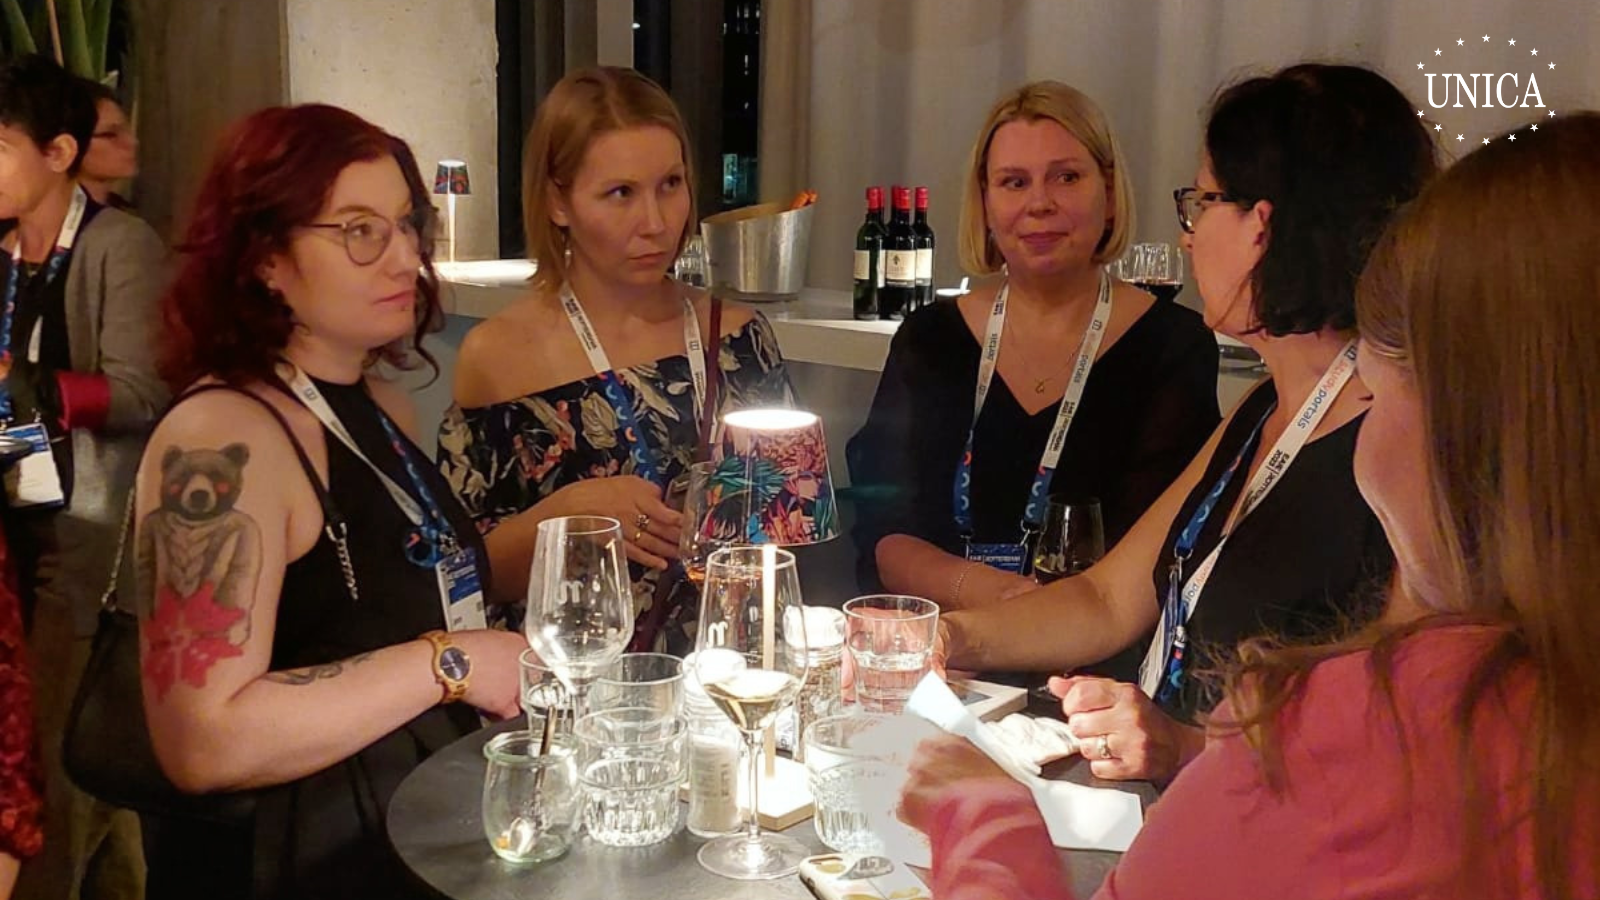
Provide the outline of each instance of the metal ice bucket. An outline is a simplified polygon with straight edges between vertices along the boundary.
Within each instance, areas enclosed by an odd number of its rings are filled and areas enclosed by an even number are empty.
[[[709,267],[711,285],[714,290],[745,295],[796,295],[804,285],[814,204],[791,210],[782,204],[769,203],[732,210],[706,217],[701,224]]]

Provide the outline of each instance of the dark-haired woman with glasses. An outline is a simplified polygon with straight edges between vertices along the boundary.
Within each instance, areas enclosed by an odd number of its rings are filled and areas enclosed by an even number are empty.
[[[413,440],[416,421],[408,398],[381,374],[387,369],[433,365],[419,341],[438,318],[437,282],[430,262],[433,209],[407,144],[344,110],[316,105],[263,110],[234,125],[204,182],[185,242],[183,267],[164,303],[168,332],[161,372],[181,398],[154,431],[139,473],[136,514],[144,696],[151,735],[161,765],[179,789],[199,793],[250,790],[255,813],[231,824],[147,819],[151,897],[394,897],[414,894],[383,837],[386,805],[402,778],[428,755],[478,726],[478,714],[514,714],[522,636],[484,629],[483,592],[490,575],[477,530]]]
[[[1259,352],[1269,373],[1223,422],[1193,462],[1110,553],[1085,573],[1010,600],[941,617],[940,628],[947,666],[963,669],[1070,669],[1115,653],[1154,629],[1137,684],[1085,677],[1054,678],[1050,686],[1097,777],[1167,781],[1205,746],[1201,719],[1220,698],[1206,672],[1231,657],[1240,641],[1259,635],[1304,640],[1370,616],[1393,561],[1381,528],[1356,487],[1350,461],[1370,395],[1354,372],[1354,292],[1356,275],[1392,212],[1419,192],[1436,168],[1432,140],[1399,90],[1372,71],[1348,66],[1300,65],[1227,88],[1214,103],[1195,185],[1175,191],[1183,246],[1191,255],[1207,324]]]

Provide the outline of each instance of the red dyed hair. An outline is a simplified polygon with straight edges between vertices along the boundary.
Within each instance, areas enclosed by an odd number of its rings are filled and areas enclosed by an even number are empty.
[[[213,376],[231,384],[276,380],[275,369],[294,326],[289,306],[267,288],[256,272],[271,254],[287,250],[292,229],[315,220],[340,173],[351,164],[391,156],[397,161],[417,209],[431,208],[430,197],[408,144],[348,111],[325,104],[264,108],[236,122],[225,133],[199,191],[185,237],[178,248],[183,260],[163,302],[165,337],[157,368],[175,393],[201,377]],[[425,238],[418,246],[422,264],[417,281],[416,326],[412,334],[374,352],[368,365],[386,362],[399,368],[439,367],[421,344],[424,335],[442,325],[431,243]]]

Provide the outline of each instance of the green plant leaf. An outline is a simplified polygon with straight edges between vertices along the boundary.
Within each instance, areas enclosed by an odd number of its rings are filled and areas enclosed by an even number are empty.
[[[61,34],[65,67],[76,74],[91,78],[97,78],[89,45],[89,38],[82,0],[57,0],[57,13],[60,18]]]
[[[0,12],[3,16],[5,25],[5,44],[12,56],[21,56],[38,52],[28,21],[19,4],[19,0],[0,0]]]
[[[92,77],[98,81],[103,81],[107,73],[108,42],[114,4],[114,0],[89,0],[86,10],[88,44],[93,68]]]

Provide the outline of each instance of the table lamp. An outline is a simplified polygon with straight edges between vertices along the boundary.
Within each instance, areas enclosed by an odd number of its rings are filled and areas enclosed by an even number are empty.
[[[820,416],[800,410],[772,408],[734,411],[722,417],[723,435],[713,455],[716,466],[710,480],[706,519],[697,524],[704,534],[710,528],[718,539],[750,544],[805,545],[825,542],[838,536],[837,508],[829,469],[827,445]],[[782,829],[810,814],[813,806],[804,765],[775,757],[770,728],[765,743],[765,761],[758,814],[764,826]],[[802,735],[794,735],[797,746]]]
[[[436,195],[447,195],[447,212],[449,259],[453,263],[456,259],[456,197],[470,195],[470,185],[467,167],[463,160],[450,159],[440,161],[437,166],[433,190]]]

